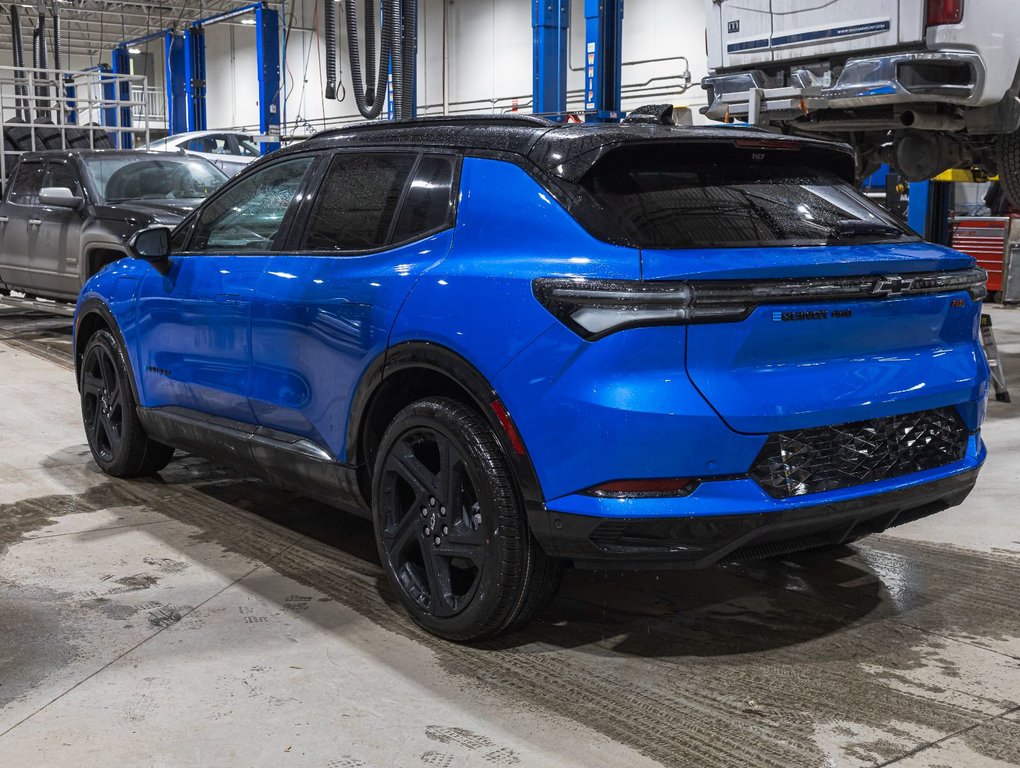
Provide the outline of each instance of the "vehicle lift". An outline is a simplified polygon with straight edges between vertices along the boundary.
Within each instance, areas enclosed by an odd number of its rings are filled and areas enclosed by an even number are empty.
[[[585,121],[590,122],[618,122],[626,115],[621,111],[622,61],[622,36],[624,0],[585,0]],[[556,120],[563,119],[566,113],[567,95],[569,0],[532,0],[533,52],[533,112]]]
[[[262,153],[266,154],[280,147],[281,115],[281,70],[280,15],[263,2],[257,2],[194,21],[184,30],[166,29],[119,43],[112,51],[112,73],[117,74],[130,74],[130,48],[162,38],[164,43],[165,77],[167,93],[167,126],[170,134],[207,129],[205,27],[253,13],[255,21],[258,78],[259,82],[260,134],[271,140],[261,142]],[[109,109],[104,112],[104,123],[128,127],[131,123],[130,109]],[[112,85],[108,98],[127,100],[131,94],[114,94]],[[123,136],[122,149],[131,147],[131,136],[128,132]]]

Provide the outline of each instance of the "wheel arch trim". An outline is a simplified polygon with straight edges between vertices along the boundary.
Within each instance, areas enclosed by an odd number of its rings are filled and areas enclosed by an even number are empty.
[[[96,297],[91,297],[81,302],[76,313],[73,331],[73,343],[75,379],[79,392],[81,387],[81,355],[79,351],[79,330],[83,321],[90,315],[95,315],[102,319],[119,344],[127,362],[127,371],[129,381],[136,403],[141,403],[129,349],[114,315],[105,302]],[[84,345],[80,351],[84,353]]]
[[[374,397],[389,378],[399,372],[414,368],[427,370],[440,374],[465,390],[497,436],[501,448],[516,477],[527,507],[544,506],[544,499],[539,481],[526,446],[514,421],[498,392],[480,371],[460,354],[440,344],[424,341],[407,341],[389,348],[374,359],[363,373],[352,400],[346,438],[347,453],[346,462],[353,464],[361,464],[367,461],[361,441]],[[517,450],[493,406],[496,401],[506,413],[510,426],[517,434],[521,450]]]

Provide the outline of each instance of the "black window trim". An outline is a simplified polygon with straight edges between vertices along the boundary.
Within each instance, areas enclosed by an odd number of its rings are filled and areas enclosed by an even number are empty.
[[[196,257],[213,256],[258,257],[271,256],[285,254],[294,226],[295,212],[299,212],[312,182],[318,174],[322,161],[321,152],[312,151],[291,154],[269,161],[253,172],[260,172],[277,165],[310,157],[311,162],[293,198],[285,211],[281,228],[267,250],[236,253],[225,251],[199,251],[191,250],[192,241],[195,235],[195,225],[202,212],[220,196],[237,184],[242,183],[249,174],[244,173],[229,180],[204,201],[172,230],[171,237],[181,228],[190,227],[184,249],[172,255],[177,256],[191,256]]]
[[[454,149],[444,147],[412,149],[390,146],[376,147],[361,147],[332,150],[323,154],[324,159],[316,179],[312,180],[315,189],[305,196],[302,207],[292,226],[292,234],[285,246],[286,251],[295,254],[322,257],[353,257],[380,253],[415,243],[456,226],[463,154]],[[406,179],[392,217],[384,244],[374,248],[339,250],[308,249],[301,247],[307,234],[313,208],[326,176],[336,157],[349,154],[366,155],[413,155],[415,159]],[[406,197],[422,160],[425,155],[436,155],[449,158],[453,163],[453,176],[451,185],[449,214],[446,221],[441,225],[426,231],[416,233],[411,237],[394,243],[392,239],[394,230],[402,212]]]

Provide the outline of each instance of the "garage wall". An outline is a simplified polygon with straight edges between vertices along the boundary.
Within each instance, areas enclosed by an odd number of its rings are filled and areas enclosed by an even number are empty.
[[[442,113],[444,102],[443,48],[443,15],[445,3],[448,46],[447,50],[446,99],[450,111],[500,111],[513,108],[515,96],[519,110],[530,111],[532,54],[531,0],[421,0],[419,13],[418,102],[423,113]],[[673,75],[660,83],[672,89],[663,93],[625,97],[624,109],[659,100],[696,107],[704,103],[703,93],[696,84],[706,72],[703,0],[627,0],[624,25],[624,62],[687,55],[695,86],[682,96],[678,92],[683,63],[675,61],[624,67],[623,81],[625,85]],[[288,93],[286,112],[288,123],[321,127],[324,121],[358,118],[350,83],[345,34],[341,32],[341,81],[348,93],[345,102],[327,102],[323,99],[324,63],[321,1],[301,0],[288,5],[289,34],[287,47]],[[256,127],[258,118],[253,29],[232,25],[220,25],[207,29],[208,115],[210,127],[241,126]],[[572,0],[570,65],[578,70],[569,72],[568,88],[577,90],[568,107],[580,110],[584,55],[584,0]]]
[[[421,113],[443,113],[445,102],[451,112],[512,110],[530,111],[532,55],[531,0],[419,0],[418,101]],[[687,55],[695,85],[684,95],[679,94],[681,62],[672,61],[623,67],[623,84],[642,83],[652,78],[674,76],[658,83],[670,87],[665,93],[628,96],[625,88],[624,109],[659,101],[696,106],[704,103],[703,92],[696,84],[706,72],[704,45],[704,0],[626,0],[623,43],[624,62]],[[341,17],[341,81],[348,93],[344,102],[326,102],[323,97],[324,63],[322,0],[297,0],[287,4],[287,101],[285,113],[290,125],[313,129],[338,120],[359,119],[350,85],[345,34]],[[210,128],[237,126],[256,129],[258,122],[255,28],[232,22],[207,27],[208,123]],[[582,109],[584,49],[584,1],[571,0],[571,38],[568,88],[576,91],[567,104],[570,109]],[[162,63],[162,42],[156,41],[143,47]],[[100,60],[74,56],[71,68],[85,68]],[[162,88],[162,67],[157,65],[151,84]],[[444,9],[446,15],[447,71],[444,79]],[[0,63],[10,64],[10,51],[1,51]],[[103,52],[102,61],[109,61],[109,52]]]

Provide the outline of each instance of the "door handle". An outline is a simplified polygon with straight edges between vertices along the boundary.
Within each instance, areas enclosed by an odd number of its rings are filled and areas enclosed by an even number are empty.
[[[28,223],[29,226],[40,226],[43,220],[39,219],[29,219],[27,223]]]
[[[5,216],[0,216],[0,224],[8,223],[9,219],[9,217]]]

